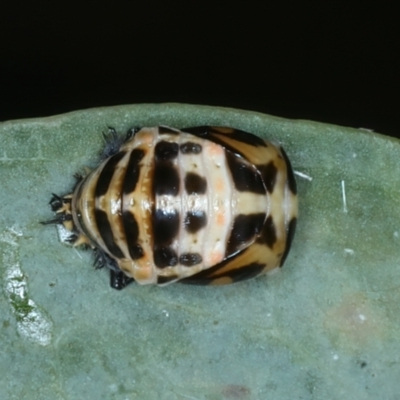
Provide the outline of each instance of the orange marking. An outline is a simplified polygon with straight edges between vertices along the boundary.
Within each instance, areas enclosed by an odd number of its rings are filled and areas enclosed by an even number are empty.
[[[216,216],[216,221],[217,225],[220,225],[221,226],[225,224],[225,214],[222,212],[218,212]]]
[[[217,144],[210,142],[207,147],[207,154],[209,154],[211,156],[218,156],[222,154],[223,152],[223,150],[221,146]]]
[[[136,137],[136,140],[140,142],[142,144],[151,144],[153,141],[153,137],[154,139],[153,133],[148,131],[142,131],[144,132],[139,132]]]
[[[208,259],[208,261],[210,265],[214,265],[220,262],[223,258],[223,254],[222,252],[217,250],[218,251],[212,251],[209,256]]]
[[[79,245],[85,244],[90,245],[90,243],[87,237],[82,234],[79,234],[79,235],[73,244],[74,247],[81,246]]]
[[[142,280],[143,281],[150,280],[154,273],[152,264],[149,259],[149,258],[145,253],[145,255],[140,261],[136,263],[136,267],[134,270],[134,277],[140,284]]]
[[[134,275],[135,281],[136,279],[139,283],[144,280],[149,280],[152,276],[152,269],[148,268],[144,269],[136,270]]]
[[[64,228],[68,230],[69,231],[73,231],[74,227],[74,225],[72,221],[63,221],[63,224]]]
[[[212,129],[220,133],[227,134],[232,134],[235,130],[235,129],[228,127],[215,127]]]
[[[215,188],[217,192],[222,193],[224,192],[224,189],[225,187],[223,179],[220,178],[216,180],[215,184]]]

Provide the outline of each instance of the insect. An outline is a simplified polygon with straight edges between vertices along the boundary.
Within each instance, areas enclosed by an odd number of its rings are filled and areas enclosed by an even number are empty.
[[[290,163],[283,149],[252,134],[235,128],[203,126],[181,129],[160,126],[156,127],[130,129],[124,142],[111,128],[111,139],[106,148],[104,158],[100,165],[78,181],[72,193],[62,196],[53,195],[50,204],[57,217],[44,223],[63,224],[71,233],[69,241],[75,245],[85,245],[95,250],[95,267],[109,267],[111,287],[121,289],[131,283],[165,285],[177,281],[190,284],[226,284],[248,279],[283,265],[293,239],[297,217],[297,199],[296,184]]]

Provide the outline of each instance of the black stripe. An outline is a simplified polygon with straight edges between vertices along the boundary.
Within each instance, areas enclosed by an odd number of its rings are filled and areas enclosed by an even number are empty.
[[[179,131],[173,129],[165,126],[158,126],[159,134],[179,134]]]
[[[180,186],[180,181],[178,172],[171,162],[166,161],[162,162],[155,162],[153,181],[153,195],[170,195],[174,196],[178,195]]]
[[[200,144],[191,142],[186,142],[180,145],[180,150],[182,154],[200,154],[202,151],[202,147]]]
[[[281,267],[282,267],[285,261],[291,247],[292,242],[294,237],[297,221],[297,217],[294,217],[290,222],[288,228],[286,240],[286,244],[284,252],[281,259],[280,266]]]
[[[258,240],[259,243],[262,243],[267,245],[268,247],[273,248],[273,247],[277,240],[276,232],[276,228],[272,217],[270,214],[266,220],[260,236]]]
[[[173,212],[165,212],[161,209],[157,209],[152,215],[153,236],[154,240],[154,248],[159,248],[165,245],[169,245],[174,240],[177,235],[179,231],[180,219],[179,213],[175,211]]]
[[[233,153],[243,155],[240,151],[239,149],[226,143],[222,140],[219,137],[215,136],[215,132],[212,131],[211,127],[207,126],[199,126],[201,127],[186,128],[182,129],[182,131],[193,134],[195,136],[199,137],[203,139],[208,140],[217,144],[228,150],[229,150]],[[229,135],[224,135],[227,136],[231,136]]]
[[[96,243],[96,242],[84,223],[83,217],[80,208],[77,207],[74,211],[75,213],[75,215],[78,221],[79,226],[76,228],[81,231],[92,243]]]
[[[226,147],[223,141],[221,141],[214,135],[217,134],[223,135],[236,140],[240,142],[255,146],[267,147],[267,143],[259,137],[251,133],[238,129],[232,128],[205,126],[199,126],[197,127],[185,128],[181,130],[184,132],[190,133],[196,136],[207,139]]]
[[[92,243],[96,243],[92,236],[89,232],[84,223],[84,222],[81,210],[79,205],[79,201],[75,202],[75,207],[74,211],[73,211],[78,221],[79,226],[77,228],[82,231],[83,234],[89,238],[89,239]],[[73,196],[76,200],[77,199],[81,198],[84,185],[87,177],[84,180],[78,183],[79,186],[76,187]],[[93,207],[93,201],[92,204],[89,204],[88,207]]]
[[[126,152],[120,152],[108,159],[101,172],[98,179],[95,190],[95,198],[106,194],[109,188],[116,166],[123,157],[125,156]]]
[[[187,173],[184,180],[185,188],[186,191],[189,195],[194,194],[205,194],[207,189],[207,182],[205,178],[195,173],[191,172],[190,172],[188,173]]]
[[[156,161],[164,161],[171,160],[177,157],[179,152],[179,146],[176,142],[161,141],[156,144],[154,152],[155,157]]]
[[[242,266],[239,268],[229,271],[228,271],[220,276],[218,276],[218,278],[223,277],[227,277],[231,278],[234,282],[238,282],[243,280],[250,279],[257,276],[262,272],[266,265],[264,264],[254,262],[250,264]]]
[[[258,170],[250,165],[244,163],[242,159],[228,151],[226,151],[226,157],[233,181],[234,181],[235,186],[238,191],[245,191],[252,192],[258,194],[265,194],[266,190],[261,176]]]
[[[133,214],[127,210],[122,213],[122,220],[125,233],[126,241],[131,258],[134,260],[140,259],[144,255],[142,247],[138,243],[139,233],[139,229],[138,224]]]
[[[184,224],[186,231],[192,234],[196,233],[204,227],[206,226],[207,222],[207,216],[205,212],[203,211],[192,211],[187,213],[185,217]]]
[[[171,266],[175,266],[178,262],[178,258],[177,254],[172,247],[163,246],[154,249],[154,262],[157,267],[162,269]]]
[[[214,280],[227,277],[232,279],[232,283],[252,278],[259,275],[267,265],[259,263],[254,262],[244,266],[218,274],[218,270],[224,268],[227,263],[232,261],[232,257],[224,260],[220,263],[208,269],[203,270],[198,273],[183,279],[179,282],[186,284],[201,285],[207,285],[212,284]]]
[[[158,276],[157,279],[157,284],[164,284],[175,280],[179,278],[178,277],[177,275],[172,275],[170,276]]]
[[[266,215],[263,213],[259,213],[255,214],[249,214],[247,215],[241,214],[236,217],[233,225],[228,243],[227,242],[226,256],[233,254],[242,249],[244,245],[249,244],[261,231],[263,227],[265,221]]]
[[[144,150],[140,149],[133,149],[130,155],[123,184],[123,193],[128,194],[134,191],[136,187],[139,178],[140,172],[140,162],[143,158],[145,154]]]
[[[209,285],[217,277],[223,276],[222,274],[218,276],[218,271],[225,266],[227,262],[230,262],[232,258],[228,258],[230,259],[225,259],[219,263],[207,269],[205,269],[193,275],[183,279],[179,281],[180,283],[198,285]]]
[[[189,267],[197,265],[201,263],[203,259],[202,260],[202,256],[198,253],[184,253],[180,255],[179,259],[179,263],[182,265]]]
[[[268,146],[266,142],[261,138],[253,134],[239,129],[234,128],[233,127],[231,132],[225,132],[223,131],[227,129],[222,127],[220,131],[220,127],[212,127],[212,132],[214,133],[225,134],[225,135],[238,141],[244,143],[257,147],[257,146],[266,147]]]
[[[123,259],[124,255],[118,245],[115,243],[110,223],[108,219],[107,214],[103,210],[95,209],[95,218],[97,226],[98,231],[105,245],[108,250],[114,257]]]
[[[257,168],[260,172],[268,192],[272,193],[274,189],[276,183],[278,170],[273,161],[270,161],[269,163],[265,165],[261,165],[257,166]]]
[[[293,194],[297,194],[297,189],[296,182],[292,168],[290,161],[286,153],[282,147],[280,149],[284,159],[287,165],[287,173],[288,185],[290,190]]]

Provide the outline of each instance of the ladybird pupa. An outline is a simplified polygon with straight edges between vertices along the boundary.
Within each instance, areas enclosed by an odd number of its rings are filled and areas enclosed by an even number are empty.
[[[228,284],[253,277],[283,265],[294,235],[298,211],[296,184],[290,162],[283,149],[252,134],[235,128],[203,126],[181,129],[160,126],[131,130],[126,141],[122,141],[113,133],[113,142],[106,147],[105,158],[98,166],[79,181],[72,193],[64,196],[53,195],[50,204],[57,217],[47,222],[64,225],[71,233],[70,241],[76,245],[87,245],[95,250],[97,267],[109,267],[112,287],[121,289],[131,282],[164,285],[178,281],[191,284]]]

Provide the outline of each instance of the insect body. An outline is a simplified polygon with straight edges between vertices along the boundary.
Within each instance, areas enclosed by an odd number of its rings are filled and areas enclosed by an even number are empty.
[[[289,161],[283,150],[250,133],[231,128],[203,126],[179,130],[161,126],[134,130],[134,135],[120,145],[111,145],[106,159],[78,183],[72,194],[62,197],[54,196],[50,203],[57,217],[48,223],[61,223],[72,232],[71,240],[76,245],[85,244],[95,249],[97,266],[109,266],[111,273],[111,286],[119,290],[134,280],[139,283],[163,285],[177,281],[195,284],[226,284],[250,278],[282,265],[288,253],[295,230],[297,211],[296,184]]]

